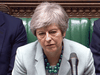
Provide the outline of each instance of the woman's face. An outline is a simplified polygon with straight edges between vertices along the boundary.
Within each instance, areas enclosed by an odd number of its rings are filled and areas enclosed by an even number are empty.
[[[60,51],[62,50],[62,42],[64,35],[65,37],[66,31],[62,36],[62,33],[58,26],[54,24],[53,24],[51,25],[50,25],[46,27],[39,28],[36,30],[36,34],[37,38],[41,45],[44,51],[44,53],[48,53],[49,52],[50,53]]]

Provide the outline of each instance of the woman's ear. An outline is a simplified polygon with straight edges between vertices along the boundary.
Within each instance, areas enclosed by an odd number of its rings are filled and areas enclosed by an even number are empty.
[[[66,35],[66,30],[63,34],[63,39]]]

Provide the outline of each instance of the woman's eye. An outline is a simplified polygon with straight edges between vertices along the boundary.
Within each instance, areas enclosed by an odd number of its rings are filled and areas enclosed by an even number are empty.
[[[44,35],[46,33],[39,33],[39,35]]]
[[[57,32],[56,31],[52,31],[49,33],[53,34]]]

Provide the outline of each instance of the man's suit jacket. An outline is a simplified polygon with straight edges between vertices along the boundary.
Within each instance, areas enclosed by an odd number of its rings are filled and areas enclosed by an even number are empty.
[[[21,20],[16,18],[4,13],[0,12],[0,75],[10,75],[11,72],[13,68],[15,57],[17,47],[24,45],[27,43],[27,38],[25,30],[25,27],[23,25]]]
[[[92,52],[94,57],[94,61],[96,72],[97,75],[100,75],[100,19],[99,19],[95,21],[94,24],[93,29],[92,38],[90,46],[90,48]]]
[[[43,55],[42,48],[39,42],[37,41],[34,42],[29,44],[28,44],[24,46],[18,48],[16,57],[13,72],[12,70],[12,75],[46,75],[45,72],[44,60]],[[94,61],[90,49],[89,49],[82,45],[78,43],[65,39],[63,39],[64,45],[64,49],[61,63],[59,71],[59,74],[57,75],[71,75],[71,69],[69,61],[70,55],[73,52],[75,52],[77,55],[79,61],[78,66],[78,75],[95,75]]]

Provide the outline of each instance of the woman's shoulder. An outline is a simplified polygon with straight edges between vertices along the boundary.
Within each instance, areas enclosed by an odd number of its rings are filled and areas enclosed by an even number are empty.
[[[69,45],[70,48],[73,52],[73,50],[78,51],[84,52],[89,51],[91,50],[87,47],[77,42],[71,40],[65,39],[64,38],[64,42],[68,45]]]
[[[64,39],[64,42],[69,46],[66,47],[66,51],[67,51],[67,47],[69,47],[70,52],[72,53],[76,53],[79,59],[82,59],[80,58],[84,59],[84,57],[87,61],[88,59],[88,57],[92,57],[92,53],[90,49],[90,48],[87,47],[81,44],[74,41],[68,40],[69,39]]]
[[[36,40],[36,41],[22,46],[18,47],[18,49],[17,50],[23,53],[32,52],[30,51],[35,51],[36,48],[38,43],[38,40]]]

